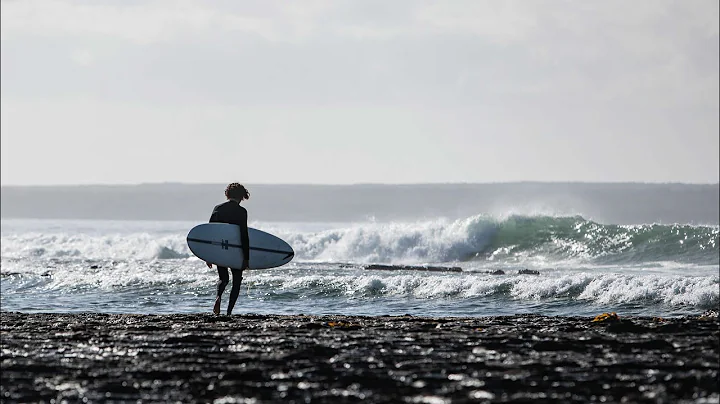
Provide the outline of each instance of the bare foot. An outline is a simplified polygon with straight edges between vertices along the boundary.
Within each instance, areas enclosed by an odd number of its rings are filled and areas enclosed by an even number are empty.
[[[220,297],[217,297],[213,308],[213,312],[215,315],[219,315],[220,313],[221,300]]]

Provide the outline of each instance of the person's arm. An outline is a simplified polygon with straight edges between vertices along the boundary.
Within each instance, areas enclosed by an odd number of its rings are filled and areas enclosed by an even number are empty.
[[[218,210],[219,210],[217,205],[213,209],[211,216],[209,220],[210,223],[216,222],[220,222],[219,214]],[[206,264],[208,268],[212,268],[213,263],[207,262],[206,263]]]
[[[243,269],[247,269],[249,265],[250,252],[249,245],[249,240],[247,220],[248,220],[247,211],[243,208],[241,211],[240,223],[237,224],[240,226],[240,231],[241,243],[243,254]]]

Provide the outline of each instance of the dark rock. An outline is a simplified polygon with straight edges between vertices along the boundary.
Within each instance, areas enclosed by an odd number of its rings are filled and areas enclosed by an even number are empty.
[[[651,330],[649,328],[641,325],[636,324],[629,320],[617,320],[619,321],[609,322],[606,330],[610,332],[621,333],[641,333],[648,332]]]
[[[370,264],[364,267],[364,269],[371,270],[406,270],[429,271],[458,272],[462,272],[462,268],[458,267],[430,266],[397,265]]]

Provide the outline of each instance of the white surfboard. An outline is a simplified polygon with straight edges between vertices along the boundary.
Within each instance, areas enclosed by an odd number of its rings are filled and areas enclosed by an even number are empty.
[[[243,257],[240,235],[240,227],[232,224],[218,223],[204,223],[192,228],[187,236],[187,244],[194,255],[203,260],[210,263],[230,268],[241,268]],[[249,269],[263,269],[281,266],[291,261],[294,256],[294,252],[290,245],[281,239],[271,234],[252,228],[248,228],[249,242]]]

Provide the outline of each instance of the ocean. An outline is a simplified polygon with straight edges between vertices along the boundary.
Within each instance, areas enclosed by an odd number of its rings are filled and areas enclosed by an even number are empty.
[[[291,264],[275,269],[247,271],[234,313],[450,316],[490,316],[532,313],[555,316],[590,316],[613,311],[622,316],[677,316],[697,314],[720,306],[720,232],[717,220],[717,186],[696,186],[656,185],[651,191],[662,196],[645,208],[648,185],[597,186],[591,197],[560,198],[562,206],[518,189],[529,185],[517,184],[515,202],[509,203],[495,187],[492,209],[467,197],[443,205],[436,202],[449,192],[447,187],[426,185],[419,191],[408,186],[388,186],[369,190],[364,200],[376,200],[390,190],[398,194],[385,211],[377,202],[364,211],[361,203],[348,208],[346,199],[333,211],[334,202],[347,197],[347,187],[338,187],[335,197],[324,188],[317,196],[307,189],[302,204],[325,206],[326,216],[319,213],[287,215],[287,207],[275,206],[282,220],[274,220],[257,186],[249,204],[250,226],[282,237],[297,253]],[[221,185],[201,208],[195,202],[192,216],[175,207],[178,216],[156,221],[127,214],[118,218],[116,211],[86,198],[87,207],[54,206],[55,214],[44,209],[40,219],[10,208],[22,205],[17,189],[3,189],[2,256],[0,271],[0,306],[3,311],[77,313],[81,312],[158,314],[211,312],[218,274],[190,253],[184,238],[193,226],[207,220],[213,205],[222,201]],[[420,192],[424,189],[433,195],[432,209],[402,192]],[[401,266],[461,267],[461,272],[405,269]],[[147,189],[135,187],[123,197],[128,205]],[[146,202],[146,210],[163,211],[163,202]],[[26,191],[37,204],[37,192],[58,192],[56,188]],[[393,265],[395,270],[366,269],[369,264]],[[586,195],[589,184],[579,184],[577,195]],[[173,194],[173,204],[183,206],[184,197]],[[507,203],[504,213],[498,206],[501,199]],[[399,199],[408,204],[405,210],[397,206]],[[223,297],[224,312],[230,288]],[[88,188],[66,190],[89,193]],[[547,188],[534,186],[547,196]],[[628,212],[639,212],[635,221]],[[581,211],[593,202],[589,213]],[[286,202],[298,206],[297,198]],[[650,210],[657,217],[648,221]]]

